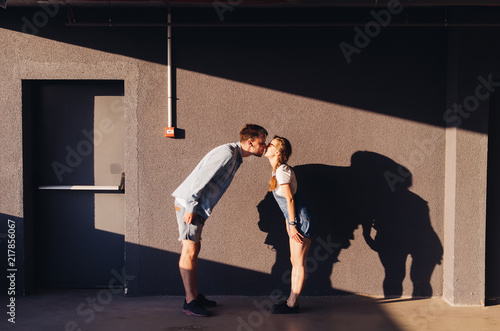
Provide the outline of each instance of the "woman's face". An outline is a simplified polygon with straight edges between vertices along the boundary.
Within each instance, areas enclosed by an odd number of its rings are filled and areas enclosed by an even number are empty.
[[[268,144],[266,152],[264,156],[267,157],[272,157],[279,154],[279,152],[276,146],[278,143],[279,142],[275,139],[274,139]]]

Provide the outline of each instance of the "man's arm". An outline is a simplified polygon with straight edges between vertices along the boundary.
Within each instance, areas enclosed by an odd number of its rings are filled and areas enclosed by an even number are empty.
[[[186,212],[184,215],[184,222],[188,224],[191,224],[194,217],[194,213],[192,212]]]
[[[202,191],[217,173],[222,168],[226,166],[233,158],[233,153],[229,150],[221,150],[206,156],[202,161],[201,160],[199,169],[190,176],[194,176],[194,177],[191,183],[190,191],[193,192],[186,200],[186,210],[185,214],[189,214],[193,214],[198,203]],[[184,221],[189,224],[187,221],[186,215],[185,216]],[[191,216],[192,221],[192,215]]]

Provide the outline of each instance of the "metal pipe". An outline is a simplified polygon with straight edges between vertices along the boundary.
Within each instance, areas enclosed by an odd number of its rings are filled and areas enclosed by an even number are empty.
[[[120,27],[162,27],[166,26],[187,27],[350,27],[363,26],[369,22],[362,22],[356,23],[352,22],[344,23],[340,23],[334,22],[336,23],[169,23],[171,24],[165,23],[66,23],[66,26],[89,27],[107,27],[111,26]],[[460,23],[437,22],[433,23],[391,23],[386,27],[500,27],[500,23]]]
[[[167,111],[168,117],[167,122],[167,126],[165,129],[165,137],[175,137],[175,128],[173,125],[172,115],[173,111],[172,106],[172,78],[171,61],[172,63],[171,54],[171,25],[172,27],[171,18],[171,9],[172,8],[168,7],[167,22],[167,80]]]
[[[168,24],[167,29],[167,77],[168,92],[167,90],[168,104],[167,108],[168,110],[168,122],[167,120],[168,127],[173,127],[172,122],[172,79],[171,74],[172,76],[171,63],[171,12],[169,6],[168,10],[167,21]]]
[[[165,129],[165,137],[175,138],[175,127],[173,126],[172,115],[173,110],[172,109],[172,17],[170,11],[170,7],[168,7],[167,22],[167,111],[168,117],[167,122],[167,126]]]

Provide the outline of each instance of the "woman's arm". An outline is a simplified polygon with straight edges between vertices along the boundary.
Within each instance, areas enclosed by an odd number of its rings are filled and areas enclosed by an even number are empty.
[[[287,207],[289,219],[286,221],[289,223],[295,223],[295,204],[292,192],[289,184],[281,184],[281,188],[287,202]],[[291,238],[299,243],[303,243],[303,237],[296,228],[296,225],[287,226],[287,230]]]

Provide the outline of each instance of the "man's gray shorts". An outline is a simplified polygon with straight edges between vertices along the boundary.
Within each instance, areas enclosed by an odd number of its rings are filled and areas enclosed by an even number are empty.
[[[176,202],[175,207],[177,219],[179,230],[179,241],[185,240],[189,240],[198,243],[201,239],[201,235],[203,227],[205,222],[205,218],[195,213],[192,223],[190,224],[185,223],[184,220],[185,209],[183,206]]]

